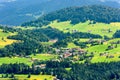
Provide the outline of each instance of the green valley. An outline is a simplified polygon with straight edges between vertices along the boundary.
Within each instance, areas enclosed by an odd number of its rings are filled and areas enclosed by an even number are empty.
[[[1,26],[0,29],[0,80],[7,80],[11,79],[16,80],[119,80],[120,78],[120,22],[120,9],[98,5],[91,5],[93,6],[73,7],[63,9],[44,15],[33,21],[23,23],[22,25],[17,27],[13,27]]]

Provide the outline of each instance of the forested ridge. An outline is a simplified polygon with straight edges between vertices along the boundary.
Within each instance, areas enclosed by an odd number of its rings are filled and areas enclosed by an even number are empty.
[[[120,8],[120,3],[119,5],[118,1],[110,0],[100,1],[102,0],[35,0],[37,1],[31,0],[28,4],[28,0],[14,0],[14,1],[12,0],[12,2],[5,3],[1,3],[1,5],[4,5],[0,7],[0,19],[3,19],[0,22],[0,24],[9,25],[19,25],[26,21],[34,20],[38,18],[40,16],[47,13],[57,10],[64,8],[75,6],[79,6],[92,5],[97,4],[109,6],[113,7]],[[8,1],[4,0],[2,0],[6,2]],[[20,4],[22,5],[19,5]]]
[[[94,6],[90,6],[76,7],[72,7],[59,10],[48,14],[44,15],[38,19],[34,21],[27,22],[22,24],[22,26],[31,26],[42,27],[43,25],[47,25],[51,22],[55,20],[57,20],[61,22],[62,21],[71,21],[71,24],[76,24],[80,22],[84,22],[88,20],[90,20],[94,22],[92,23],[101,22],[105,23],[116,22],[120,22],[120,9],[108,7],[99,5],[100,6],[96,5],[92,5]]]

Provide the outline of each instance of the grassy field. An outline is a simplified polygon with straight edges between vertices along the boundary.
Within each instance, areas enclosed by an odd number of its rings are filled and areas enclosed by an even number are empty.
[[[55,59],[59,56],[52,54],[37,54],[36,56],[32,55],[31,56],[32,58],[36,58],[40,60],[46,60]]]
[[[30,57],[32,58],[19,57],[11,57],[13,58],[5,57],[1,57],[0,60],[0,64],[1,66],[4,62],[4,64],[17,63],[24,63],[31,66],[32,64],[32,60],[31,59],[45,60],[48,60],[57,58],[57,55],[47,54],[37,54],[36,56],[32,55]]]
[[[67,49],[68,48],[79,48],[79,46],[77,46],[73,43],[68,43]]]
[[[116,22],[117,23],[113,23],[107,24],[103,23],[89,24],[90,22],[88,21],[84,23],[79,23],[75,25],[70,24],[70,21],[63,22],[59,22],[55,21],[50,24],[48,25],[54,28],[56,28],[64,32],[72,32],[73,30],[77,30],[79,32],[86,32],[94,34],[98,34],[102,36],[107,35],[105,36],[112,37],[113,35],[116,31],[116,30],[120,30],[120,23]],[[90,61],[94,63],[97,62],[95,63],[100,62],[105,62],[116,61],[120,61],[120,58],[117,58],[120,56],[119,52],[120,54],[120,45],[118,45],[118,47],[111,50],[106,51],[107,47],[112,43],[110,42],[115,42],[119,40],[120,40],[120,38],[116,38],[118,39],[113,39],[106,42],[102,45],[91,46],[87,48],[84,49],[87,50],[89,52],[93,52],[95,53],[93,59]],[[109,52],[109,56],[110,55],[114,56],[114,58],[106,58],[106,56],[100,56],[100,53],[104,53],[105,52]],[[70,43],[69,43],[67,47],[68,48],[70,48],[79,47],[75,45],[76,44]],[[85,42],[89,40],[90,39],[79,39],[79,42]],[[96,40],[95,38],[94,40]]]
[[[94,52],[94,56],[91,61],[92,63],[105,62],[119,61],[120,61],[120,57],[119,59],[120,53],[120,44],[117,45],[117,48],[116,48],[106,51],[107,47],[109,46],[111,42],[115,42],[119,40],[120,40],[119,38],[117,39],[113,39],[106,42],[105,43],[107,44],[93,46],[89,47],[84,50],[87,50],[89,52]],[[105,56],[100,56],[100,53],[105,53],[105,52],[109,53]],[[113,58],[107,58],[108,55],[109,56],[113,56]]]
[[[32,27],[28,26],[30,27],[25,27],[17,26],[16,28],[16,26],[13,28],[17,29],[28,30],[36,29],[36,27]]]
[[[14,63],[24,63],[28,65],[29,65],[33,64],[31,63],[29,58],[25,58],[15,57],[11,58],[7,57],[2,57],[4,58],[0,58],[0,65],[4,64],[3,63],[7,64]]]
[[[115,53],[117,54],[109,54],[110,56],[114,56],[114,58],[108,58],[105,56],[100,56],[96,55],[92,58],[91,62],[93,63],[104,62],[115,62],[120,61],[120,57],[119,59],[120,53]]]
[[[97,52],[98,53],[103,52],[107,49],[108,45],[95,45],[97,46],[92,46],[88,48],[84,49],[87,50],[90,52]]]
[[[7,39],[7,37],[11,35],[15,35],[17,33],[9,33],[11,32],[7,33],[3,32],[0,28],[0,48],[3,48],[5,46],[13,43],[17,41],[15,40]]]
[[[45,79],[49,80],[53,80],[54,76],[48,75],[31,75],[31,77],[29,78],[26,77],[29,75],[15,75],[15,79],[20,80],[45,80]],[[13,78],[0,78],[0,80],[11,80]],[[0,74],[0,77],[2,77],[2,74]],[[9,74],[9,76],[10,76],[10,75]]]
[[[72,32],[72,30],[77,30],[81,32],[87,32],[95,34],[100,34],[102,36],[107,35],[105,36],[111,37],[112,37],[112,36],[115,32],[115,31],[120,29],[120,23],[113,23],[107,24],[103,23],[89,24],[89,21],[85,22],[86,23],[81,23],[74,25],[70,24],[70,21],[63,22],[59,22],[55,21],[50,24],[48,25],[54,28],[56,28],[62,31],[67,32]]]

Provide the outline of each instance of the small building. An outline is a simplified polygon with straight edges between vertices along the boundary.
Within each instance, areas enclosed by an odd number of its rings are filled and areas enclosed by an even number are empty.
[[[71,53],[64,53],[63,56],[65,58],[67,58],[71,56],[73,54]]]
[[[52,39],[54,40],[49,40],[49,42],[51,42],[55,43],[59,40],[57,39]]]
[[[35,65],[35,69],[40,68],[41,69],[45,69],[46,68],[46,64],[42,64],[38,65]]]

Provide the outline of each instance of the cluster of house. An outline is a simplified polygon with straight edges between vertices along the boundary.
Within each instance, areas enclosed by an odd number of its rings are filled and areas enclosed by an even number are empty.
[[[62,58],[67,58],[73,55],[79,54],[80,55],[84,54],[85,52],[86,54],[86,51],[80,48],[74,48],[70,49],[68,48],[65,48],[61,49],[56,49],[56,52],[61,55],[59,56]],[[46,68],[46,64],[41,64],[39,65],[35,65],[35,69],[39,68],[43,69]],[[31,59],[32,61],[39,60],[37,58],[33,58]]]
[[[80,48],[70,48],[72,49],[67,48],[64,48],[60,49],[56,49],[56,53],[60,54],[60,57],[63,58],[67,58],[73,55],[79,54],[80,55],[86,53],[86,51]]]

